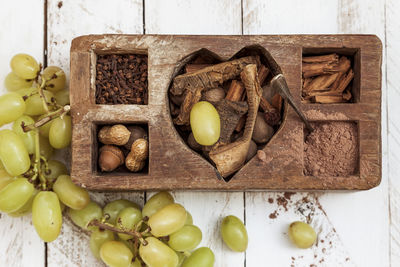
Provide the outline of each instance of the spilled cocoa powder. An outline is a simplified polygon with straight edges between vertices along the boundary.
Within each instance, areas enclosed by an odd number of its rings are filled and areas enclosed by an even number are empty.
[[[313,123],[314,131],[307,136],[304,145],[304,171],[305,175],[320,176],[331,176],[335,177],[352,175],[356,173],[358,169],[358,132],[356,123],[350,122],[329,122],[325,123]]]

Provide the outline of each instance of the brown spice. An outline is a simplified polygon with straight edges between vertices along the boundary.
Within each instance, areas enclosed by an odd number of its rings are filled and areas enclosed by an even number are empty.
[[[348,176],[356,173],[358,165],[358,143],[357,124],[350,122],[330,122],[326,123],[314,123],[314,131],[307,136],[304,146],[304,159],[305,175],[320,176]]]
[[[110,55],[98,55],[96,67],[96,104],[147,104],[148,100],[148,78],[147,80],[148,59],[147,55],[121,54],[117,55],[114,54]]]
[[[279,215],[277,211],[276,210],[268,216],[270,217],[268,218],[272,219],[276,219],[278,215]]]

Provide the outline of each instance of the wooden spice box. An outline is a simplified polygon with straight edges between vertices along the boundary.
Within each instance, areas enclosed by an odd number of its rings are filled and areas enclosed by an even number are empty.
[[[70,89],[73,124],[71,176],[74,182],[86,188],[97,190],[166,190],[170,189],[219,190],[348,190],[369,189],[380,184],[381,177],[381,80],[382,42],[375,36],[369,35],[272,35],[250,36],[183,36],[161,35],[90,35],[74,38],[71,48],[71,66]],[[303,156],[305,132],[303,124],[294,111],[285,103],[284,120],[280,128],[263,150],[272,160],[267,164],[254,157],[234,175],[229,182],[220,179],[212,165],[188,147],[177,132],[172,122],[169,108],[168,91],[177,62],[187,55],[204,47],[226,60],[244,47],[255,44],[260,45],[269,51],[282,70],[293,96],[310,121],[323,122],[345,121],[356,123],[358,130],[358,142],[359,149],[357,174],[346,177],[317,177],[304,175],[304,160]],[[97,54],[148,54],[148,105],[101,105],[95,103],[95,69]],[[302,55],[334,53],[351,56],[355,76],[352,85],[353,103],[323,104],[306,103],[301,101],[302,79]],[[102,173],[98,171],[98,143],[96,134],[100,125],[115,123],[147,125],[149,137],[149,158],[148,167],[145,172],[139,173],[120,172],[114,173]]]

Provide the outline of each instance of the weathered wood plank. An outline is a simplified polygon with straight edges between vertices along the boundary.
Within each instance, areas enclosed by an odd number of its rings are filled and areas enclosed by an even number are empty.
[[[0,8],[0,22],[2,26],[0,33],[0,57],[2,61],[0,65],[0,82],[2,85],[6,75],[10,72],[9,61],[14,54],[19,53],[27,53],[33,56],[39,61],[43,62],[43,38],[44,26],[43,28],[44,15],[43,8],[44,4],[42,0],[27,1],[19,0],[9,2]],[[31,216],[27,216],[20,218],[12,218],[4,214],[0,214],[0,249],[1,253],[0,262],[0,266],[13,266],[18,267],[26,266],[41,267],[45,265],[45,245],[37,235],[31,222]],[[0,95],[6,92],[4,86],[0,86]]]
[[[391,266],[400,266],[400,179],[399,181],[400,173],[400,105],[398,104],[400,101],[400,54],[399,50],[400,42],[400,35],[399,31],[400,25],[400,2],[395,0],[388,0],[386,3],[386,33],[387,55],[387,84],[388,116],[388,154],[389,168],[388,172],[389,180],[390,218],[391,223],[390,228],[391,237],[390,248]]]
[[[146,1],[145,10],[145,21],[146,33],[155,34],[241,34],[241,1],[236,0],[232,1],[197,1],[193,0],[187,1],[178,0],[168,1],[157,0],[155,1]],[[175,192],[176,201],[182,204],[192,214],[195,224],[199,226],[203,233],[203,238],[201,246],[208,246],[214,251],[216,258],[216,267],[244,267],[245,257],[245,253],[233,253],[224,245],[219,232],[219,223],[224,216],[232,214],[237,216],[243,220],[244,212],[244,208],[243,193],[230,193],[222,192],[218,193],[206,192]]]
[[[75,37],[83,34],[100,33],[142,33],[143,26],[142,11],[142,0],[136,0],[135,1],[125,0],[116,2],[103,0],[101,1],[93,0],[81,2],[82,1],[66,1],[48,0],[48,64],[62,67],[66,72],[69,77],[69,52],[71,40]],[[49,243],[47,252],[48,258],[48,266],[98,266],[102,264],[91,255],[88,242],[89,238],[88,233],[84,233],[77,227],[64,215],[64,222],[61,235],[56,241]],[[103,205],[107,202],[115,199],[124,198],[132,200],[143,206],[144,193],[111,193],[91,192],[92,199]]]
[[[301,196],[311,196],[301,193],[294,194],[287,205],[287,211],[281,207],[276,208],[275,200],[283,195],[278,193],[246,193],[246,215],[248,227],[250,239],[257,240],[253,245],[261,248],[250,247],[247,253],[247,266],[257,266],[263,251],[270,251],[266,246],[273,246],[272,261],[279,266],[315,264],[319,266],[351,266],[355,264],[361,266],[389,266],[388,251],[388,225],[386,147],[385,101],[382,105],[383,178],[381,185],[377,188],[366,192],[350,193],[327,193],[311,197],[310,202],[311,207],[318,207],[312,218],[312,223],[324,238],[324,244],[331,242],[335,247],[325,247],[325,254],[321,249],[321,243],[311,250],[293,250],[285,235],[288,224],[292,221],[305,218],[299,212],[299,200]],[[244,34],[295,33],[370,33],[377,34],[384,41],[384,1],[267,1],[244,0],[243,8]],[[277,219],[269,219],[270,214],[273,218],[276,209],[279,214]],[[383,81],[382,98],[384,102],[386,92]],[[316,250],[316,259],[312,258],[312,250]],[[266,263],[271,259],[264,255]],[[307,211],[314,209],[306,206]],[[280,14],[280,19],[276,18],[276,14]],[[324,262],[315,261],[322,258]],[[270,205],[269,198],[274,202]],[[264,241],[264,246],[259,245]]]

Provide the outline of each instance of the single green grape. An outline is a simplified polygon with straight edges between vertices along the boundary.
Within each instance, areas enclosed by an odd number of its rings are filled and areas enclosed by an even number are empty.
[[[297,221],[290,224],[288,232],[289,236],[289,237],[296,246],[303,249],[311,247],[315,242],[317,238],[317,234],[316,233],[312,227],[306,223],[299,221]]]
[[[115,239],[114,233],[112,231],[106,230],[94,229],[96,230],[93,230],[90,236],[90,239],[89,246],[93,255],[98,259],[100,259],[100,249],[103,244],[108,241],[111,241]]]
[[[132,239],[130,240],[125,240],[118,237],[117,238],[116,240],[122,243],[131,250],[132,253],[136,252],[135,251],[135,245],[133,240]]]
[[[30,163],[31,163],[27,149],[25,147],[24,143],[19,136],[12,131],[7,129],[5,129],[0,131],[0,158],[7,172],[8,173],[13,176],[18,176],[26,172],[30,167]]]
[[[43,125],[39,127],[39,133],[43,136],[48,138],[49,137],[49,133],[51,125],[53,121],[52,120]],[[44,115],[39,116],[37,120],[38,121],[42,119],[48,115],[46,114],[42,114]]]
[[[49,134],[49,139],[50,143],[53,147],[57,149],[61,149],[66,147],[70,145],[71,141],[72,134],[72,130],[71,117],[67,115],[65,115],[65,116],[57,118],[51,123]]]
[[[86,207],[90,203],[90,198],[89,194],[87,190],[76,185],[72,181],[69,175],[60,175],[57,179],[53,186],[53,190],[58,196],[61,202],[67,206],[73,209],[80,210]]]
[[[215,258],[214,254],[211,249],[210,249],[206,247],[201,247],[196,250],[183,262],[182,267],[212,267],[214,266]]]
[[[39,65],[35,59],[31,56],[26,54],[16,54],[11,60],[10,65],[13,72],[19,77],[23,79],[32,79],[36,78],[38,74],[40,69]]]
[[[142,259],[147,266],[152,267],[177,267],[179,260],[176,252],[155,237],[149,237],[145,239],[148,243],[145,247],[142,243],[139,248],[139,254]]]
[[[69,105],[70,103],[70,98],[69,91],[67,90],[59,90],[55,95],[56,103],[61,106]]]
[[[62,222],[62,215],[59,200],[56,193],[49,191],[40,191],[34,199],[32,209],[32,221],[35,228],[40,238],[46,242],[50,242],[55,240],[59,235],[61,230]]]
[[[202,239],[202,233],[200,229],[196,226],[192,225],[186,225],[176,232],[172,233],[169,237],[168,245],[173,249],[176,251],[184,252],[185,251],[190,251],[196,248],[200,243]]]
[[[193,218],[191,214],[189,214],[191,213],[187,211],[187,217],[185,223],[185,225],[193,225]]]
[[[44,137],[40,135],[39,134],[40,152],[41,156],[45,157],[46,159],[50,158],[53,154],[54,152],[54,148],[51,146],[49,141],[48,138]]]
[[[65,88],[66,81],[66,77],[64,71],[60,68],[56,66],[49,66],[44,69],[42,74],[42,78],[46,80],[45,87],[45,89],[54,92],[54,93],[61,90]]]
[[[33,93],[36,91],[32,91],[33,95],[29,96],[25,101],[26,106],[25,113],[26,114],[32,116],[36,116],[41,115],[46,113],[46,112],[42,99],[39,94],[40,93]],[[43,94],[45,98],[47,103],[51,103],[52,99],[54,99],[54,95],[51,91],[43,90]],[[26,93],[30,93],[28,89]]]
[[[210,146],[216,143],[220,136],[220,118],[218,112],[212,104],[206,101],[200,101],[193,106],[190,112],[190,125],[195,139],[197,143],[201,145]]]
[[[5,171],[7,170],[1,169],[0,170],[0,191],[6,186],[15,180],[16,180],[16,177],[14,176],[12,176]],[[0,162],[1,164],[1,160]]]
[[[26,107],[26,105],[23,99],[19,94],[14,92],[10,92],[0,96],[0,126],[2,126],[9,123],[14,121],[20,117],[21,116],[22,116],[25,111]]]
[[[102,208],[96,203],[92,201],[86,206],[86,207],[80,210],[68,209],[68,214],[71,219],[75,224],[83,229],[88,230],[93,230],[97,228],[94,226],[88,226],[89,222],[90,222],[95,219],[100,221],[103,215]]]
[[[110,217],[107,222],[115,225],[116,223],[116,219],[120,211],[128,207],[132,207],[136,208],[140,210],[140,206],[138,205],[137,204],[125,199],[118,199],[120,200],[115,200],[108,203],[103,209],[103,215],[108,214]]]
[[[133,255],[129,248],[128,248],[122,243],[118,241],[107,241],[101,246],[100,251],[100,256],[102,260],[107,266],[114,267],[129,267],[132,261]]]
[[[61,175],[67,175],[68,173],[67,167],[61,162],[57,160],[48,160],[47,165],[48,163],[48,168],[46,172],[45,167],[44,165],[41,165],[42,169],[42,172],[46,178],[47,179],[53,181],[59,177]]]
[[[23,128],[22,127],[22,123],[26,124],[24,125],[29,125],[34,123],[35,121],[30,117],[26,115],[24,115],[19,118],[13,123],[12,130],[20,137],[24,144],[29,154],[33,154],[35,151],[35,141],[36,131],[32,130],[33,131],[24,132]]]
[[[221,225],[221,234],[224,241],[227,246],[234,251],[239,252],[243,252],[247,249],[248,243],[248,236],[247,231],[243,223],[240,219],[235,216],[231,215],[224,218]]]
[[[147,216],[148,217],[152,216],[155,213],[159,210],[167,205],[172,204],[174,203],[174,199],[172,195],[167,192],[163,191],[157,193],[150,198],[145,204],[142,211],[143,217]]]
[[[16,211],[8,214],[9,216],[14,217],[21,217],[27,215],[32,212],[32,209],[33,201],[35,197],[38,193],[39,191],[35,189],[34,191],[27,202],[19,209]]]
[[[183,227],[186,221],[187,214],[186,211],[182,205],[173,203],[175,204],[170,204],[159,210],[149,218],[148,224],[151,228],[151,232],[154,236],[158,237],[165,236],[169,235],[177,231]]]
[[[33,80],[29,80],[23,79],[18,76],[13,72],[10,72],[6,77],[4,83],[5,86],[8,91],[15,91],[23,88],[30,87],[32,86],[33,82]]]
[[[6,186],[0,191],[0,211],[4,212],[9,213],[15,212],[24,206],[34,192],[34,186],[25,178],[17,178]]]
[[[142,220],[142,214],[140,210],[136,208],[132,207],[127,207],[120,211],[118,215],[116,220],[116,224],[117,228],[123,229],[127,229],[131,230],[134,229],[136,224],[141,220]],[[120,238],[124,240],[132,239],[134,237],[129,235],[118,233],[119,238]]]

